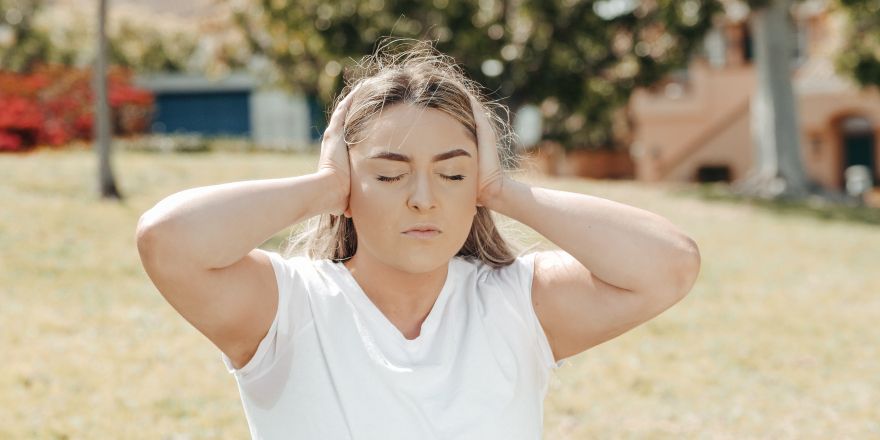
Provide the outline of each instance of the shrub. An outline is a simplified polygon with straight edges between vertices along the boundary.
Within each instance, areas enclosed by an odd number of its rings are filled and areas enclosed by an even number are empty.
[[[21,150],[31,148],[38,144],[61,145],[74,140],[91,140],[94,122],[94,99],[91,85],[92,77],[91,69],[81,69],[57,65],[42,65],[25,74],[0,71],[0,151]],[[112,132],[116,135],[127,135],[145,132],[149,123],[154,101],[152,94],[148,91],[134,87],[131,80],[132,72],[125,68],[111,67],[108,71],[108,97],[112,118]]]

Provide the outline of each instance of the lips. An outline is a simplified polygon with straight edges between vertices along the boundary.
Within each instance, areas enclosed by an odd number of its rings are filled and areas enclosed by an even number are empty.
[[[417,230],[410,230],[403,233],[404,236],[411,237],[418,239],[432,239],[440,235],[441,232],[434,230],[419,231]]]
[[[404,231],[404,233],[411,232],[440,232],[439,227],[432,224],[418,224],[411,227]]]
[[[433,240],[437,238],[442,233],[437,225],[433,223],[423,222],[411,225],[408,229],[402,232],[402,235],[409,238],[421,241],[425,243],[433,242]]]

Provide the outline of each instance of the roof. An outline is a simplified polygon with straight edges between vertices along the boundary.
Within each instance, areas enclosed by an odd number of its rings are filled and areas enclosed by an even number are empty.
[[[135,77],[134,82],[136,86],[150,90],[155,93],[186,92],[250,91],[256,88],[258,83],[252,75],[244,72],[235,72],[217,79],[212,79],[198,74],[172,73],[140,74]]]

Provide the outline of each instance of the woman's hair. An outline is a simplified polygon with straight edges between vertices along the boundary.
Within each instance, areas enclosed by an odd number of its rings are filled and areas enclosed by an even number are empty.
[[[329,116],[342,99],[360,83],[360,88],[354,97],[344,123],[344,139],[349,149],[367,137],[365,130],[371,120],[387,106],[402,103],[439,110],[456,119],[468,130],[476,143],[476,126],[469,99],[470,94],[488,110],[490,122],[498,140],[499,160],[503,169],[518,169],[518,161],[513,148],[515,135],[510,126],[507,108],[503,105],[485,100],[479,91],[479,84],[468,78],[452,58],[437,51],[429,41],[398,39],[401,50],[391,51],[388,42],[379,44],[375,54],[363,57],[352,70],[347,71],[346,85],[328,112]],[[341,215],[324,214],[307,221],[305,227],[291,235],[283,252],[285,256],[306,255],[312,259],[330,259],[336,261],[352,258],[357,248],[357,236],[352,219]],[[502,235],[488,208],[478,206],[469,235],[456,256],[477,259],[493,267],[499,267],[511,264],[518,254],[525,251],[521,245],[509,242]]]

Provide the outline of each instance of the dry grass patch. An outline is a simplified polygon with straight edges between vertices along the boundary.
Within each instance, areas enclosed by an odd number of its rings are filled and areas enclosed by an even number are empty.
[[[545,439],[619,438],[880,438],[880,323],[879,228],[865,223],[823,220],[814,216],[785,214],[730,201],[706,201],[671,187],[522,175],[518,178],[547,187],[593,194],[647,209],[669,218],[699,242],[703,262],[700,278],[691,295],[653,321],[573,358],[555,375],[545,406]],[[282,177],[312,172],[318,157],[262,153],[153,154],[122,152],[113,157],[118,182],[127,199],[121,204],[95,200],[95,157],[91,151],[71,150],[0,156],[0,198],[5,202],[0,214],[0,323],[0,351],[5,355],[0,371],[0,438],[246,438],[248,431],[233,378],[225,371],[216,348],[178,315],[153,287],[140,265],[133,237],[138,216],[165,196],[190,187],[240,180]],[[275,250],[290,231],[282,231],[262,247]],[[519,229],[526,237],[541,238],[525,227]]]

